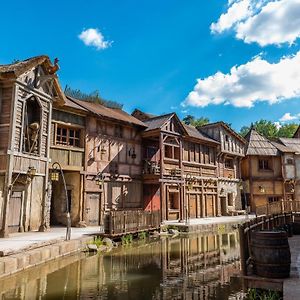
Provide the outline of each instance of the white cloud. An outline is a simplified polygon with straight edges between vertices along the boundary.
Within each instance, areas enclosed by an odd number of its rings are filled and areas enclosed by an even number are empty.
[[[233,29],[236,33],[236,37],[243,40],[247,43],[251,43],[255,42],[262,46],[271,45],[269,44],[279,45],[284,43],[293,44],[300,35],[300,0],[245,0],[228,0],[228,9],[226,13],[222,14],[216,23],[211,24],[211,31],[214,33],[221,33],[226,30]]]
[[[83,41],[85,45],[89,46],[93,46],[97,48],[97,50],[105,49],[109,47],[110,46],[112,42],[110,41],[105,41],[103,34],[96,28],[90,28],[86,30],[84,30],[78,35],[79,39]]]
[[[206,78],[197,80],[197,83],[183,103],[183,105],[202,107],[212,104],[216,105],[221,104],[230,104],[237,107],[252,107],[257,101],[266,101],[271,104],[284,100],[296,97],[300,97],[300,50],[296,55],[282,58],[278,63],[270,63],[259,56],[254,58],[249,62],[243,65],[232,67],[229,73],[225,74],[220,72]]]
[[[221,15],[218,21],[219,22],[213,23],[211,24],[210,28],[213,33],[220,33],[228,29],[229,29],[239,21],[243,20],[247,17],[251,16],[250,0],[244,0],[238,1],[232,4],[233,0],[229,0],[229,6],[230,6],[227,12]]]
[[[290,113],[286,113],[278,120],[281,122],[286,122],[298,119],[300,118],[300,113],[293,115]]]

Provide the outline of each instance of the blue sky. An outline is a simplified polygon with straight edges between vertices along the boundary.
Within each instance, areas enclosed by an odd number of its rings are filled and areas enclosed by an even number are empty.
[[[279,0],[275,3],[271,0],[213,0],[207,1],[191,0],[187,1],[173,0],[58,1],[54,0],[50,4],[39,1],[7,1],[2,4],[2,11],[9,12],[0,17],[1,34],[0,51],[0,64],[10,63],[14,59],[22,59],[46,53],[52,59],[58,57],[60,61],[59,77],[63,87],[67,84],[72,87],[88,92],[98,90],[103,97],[123,103],[126,111],[131,112],[135,107],[154,114],[176,111],[181,118],[188,114],[207,117],[212,121],[223,120],[230,123],[236,129],[262,118],[283,122],[294,121],[299,122],[300,112],[300,49],[299,45],[300,29],[300,0]],[[197,78],[201,80],[199,86],[195,86]]]

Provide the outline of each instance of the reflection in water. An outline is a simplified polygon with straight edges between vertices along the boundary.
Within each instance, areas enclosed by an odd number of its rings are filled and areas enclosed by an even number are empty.
[[[203,236],[198,234],[174,238],[162,238],[147,244],[142,242],[128,247],[121,247],[110,253],[88,256],[82,254],[61,259],[27,271],[0,281],[0,299],[108,299],[119,300],[140,299],[144,300],[151,299],[241,299],[241,283],[237,280],[230,280],[230,276],[237,272],[239,265],[239,256],[237,231],[229,233]]]

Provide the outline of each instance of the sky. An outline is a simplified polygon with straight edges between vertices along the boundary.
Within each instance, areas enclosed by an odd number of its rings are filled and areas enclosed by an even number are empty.
[[[72,0],[44,2],[40,1],[17,1],[12,0],[1,3],[1,10],[7,12],[0,17],[0,64],[7,64],[16,59],[20,60],[39,55],[47,55],[52,59],[59,58],[60,69],[58,73],[60,82],[63,88],[67,85],[75,89],[79,89],[87,93],[98,90],[103,98],[116,101],[123,104],[126,111],[130,113],[136,108],[152,114],[175,112],[182,118],[188,114],[198,117],[207,117],[212,122],[223,120],[231,124],[235,130],[263,118],[276,122],[279,126],[288,122],[300,122],[300,0],[211,0],[207,1],[193,0],[92,0],[86,1]]]

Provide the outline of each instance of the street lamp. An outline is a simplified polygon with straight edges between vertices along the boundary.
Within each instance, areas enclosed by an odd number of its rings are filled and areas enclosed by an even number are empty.
[[[54,181],[58,182],[59,180],[59,175],[61,175],[64,187],[66,203],[67,217],[67,225],[66,236],[66,240],[70,240],[71,236],[71,221],[69,208],[69,204],[67,190],[65,178],[61,166],[58,162],[54,162],[52,165],[52,169],[50,179],[51,177],[51,181]]]

